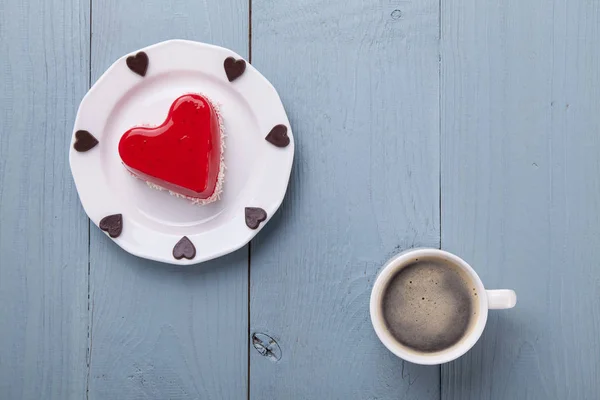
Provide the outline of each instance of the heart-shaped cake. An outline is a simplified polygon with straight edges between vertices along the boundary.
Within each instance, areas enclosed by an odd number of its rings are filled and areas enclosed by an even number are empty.
[[[198,204],[206,204],[217,200],[221,194],[224,175],[223,152],[223,125],[218,111],[206,97],[198,94],[186,94],[176,99],[171,106],[165,121],[159,126],[153,128],[145,127],[133,127],[122,135],[119,145],[119,154],[126,168],[135,176],[149,183],[152,187],[169,190],[172,194],[185,197]]]

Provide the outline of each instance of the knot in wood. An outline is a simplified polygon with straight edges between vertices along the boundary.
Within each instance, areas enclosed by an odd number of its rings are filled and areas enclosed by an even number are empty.
[[[263,333],[256,332],[252,334],[252,344],[255,349],[263,356],[267,358],[272,362],[276,362],[280,360],[282,355],[281,349],[277,342],[271,337]]]

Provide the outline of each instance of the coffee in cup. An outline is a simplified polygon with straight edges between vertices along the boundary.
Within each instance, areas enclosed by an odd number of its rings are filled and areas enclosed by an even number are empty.
[[[399,343],[415,351],[428,353],[441,351],[458,343],[474,325],[478,309],[477,294],[475,286],[462,271],[449,262],[434,258],[416,260],[401,269],[390,279],[384,291],[381,309],[386,328]]]

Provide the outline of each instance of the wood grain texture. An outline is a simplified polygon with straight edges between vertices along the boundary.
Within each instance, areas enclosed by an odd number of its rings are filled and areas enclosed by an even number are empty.
[[[197,266],[180,268],[136,258],[119,249],[104,233],[91,226],[91,336],[92,341],[89,399],[243,399],[247,392],[247,332],[248,248],[243,249],[219,260]],[[228,47],[243,55],[248,53],[248,2],[244,0],[202,2],[190,0],[158,1],[114,1],[93,2],[92,49],[92,78],[97,79],[111,63],[119,57],[146,45],[173,38],[199,40]]]
[[[87,288],[88,230],[87,221],[79,203],[69,168],[67,155],[77,103],[87,90],[89,64],[88,51],[89,11],[87,2],[75,0],[33,0],[26,2],[10,1],[0,3],[0,399],[82,399],[85,395],[87,336]]]
[[[517,309],[491,313],[485,333],[474,349],[460,360],[442,367],[442,393],[444,399],[596,399],[600,390],[600,271],[598,264],[600,253],[599,209],[600,199],[600,90],[600,56],[597,48],[600,38],[600,3],[587,1],[480,2],[473,0],[462,0],[442,3],[442,247],[465,257],[480,274],[489,288],[509,287],[518,291]]]
[[[296,141],[296,159],[288,194],[282,209],[253,243],[251,271],[251,331],[268,334],[278,342],[282,356],[276,363],[251,348],[250,391],[251,399],[439,399],[439,367],[420,367],[403,363],[380,344],[371,326],[368,309],[370,291],[377,272],[389,257],[409,247],[439,245],[439,211],[438,2],[429,0],[417,2],[360,0],[333,2],[324,0],[286,1],[253,0],[252,17],[252,63],[276,86],[288,111]]]

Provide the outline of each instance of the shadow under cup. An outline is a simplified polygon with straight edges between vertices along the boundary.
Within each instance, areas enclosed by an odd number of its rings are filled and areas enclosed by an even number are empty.
[[[488,309],[486,292],[481,281],[475,272],[465,261],[450,253],[435,249],[418,249],[402,253],[390,260],[384,267],[375,283],[371,297],[371,317],[376,333],[385,346],[395,354],[408,361],[420,364],[438,364],[450,361],[460,356],[470,349],[480,337],[486,322]]]

